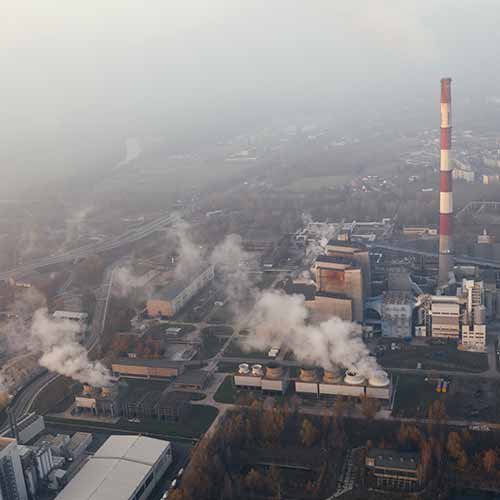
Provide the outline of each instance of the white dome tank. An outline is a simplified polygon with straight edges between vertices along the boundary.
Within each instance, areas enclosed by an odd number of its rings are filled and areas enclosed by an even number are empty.
[[[390,380],[386,372],[381,370],[376,372],[369,378],[368,382],[370,386],[377,387],[386,387],[390,384]]]
[[[240,365],[239,363],[238,372],[241,374],[247,374],[250,372],[249,365],[246,363],[241,363]]]
[[[365,379],[362,375],[353,370],[347,370],[344,378],[344,382],[347,384],[352,385],[360,385],[364,383]]]
[[[262,376],[264,372],[263,371],[263,366],[260,364],[255,364],[253,365],[252,366],[252,374],[256,376]]]

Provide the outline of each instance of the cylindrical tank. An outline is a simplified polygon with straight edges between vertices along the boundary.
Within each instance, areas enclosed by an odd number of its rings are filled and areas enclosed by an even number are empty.
[[[351,370],[346,371],[345,375],[344,380],[345,383],[351,385],[360,385],[364,383],[365,379],[362,375],[351,369]]]
[[[474,307],[474,323],[478,325],[482,325],[486,324],[486,307],[483,305],[479,305]]]
[[[336,383],[341,382],[343,377],[343,373],[341,369],[337,367],[334,368],[329,370],[324,370],[323,381],[327,383]]]
[[[252,374],[255,376],[262,376],[264,372],[263,371],[263,366],[260,364],[255,364],[253,365],[252,366]]]
[[[272,379],[277,379],[281,378],[283,374],[283,370],[281,366],[276,364],[269,364],[266,368],[266,377]]]
[[[390,384],[390,380],[386,372],[381,370],[376,372],[368,379],[368,381],[369,385],[375,387],[386,387]]]
[[[300,380],[308,382],[312,382],[316,381],[316,369],[313,367],[301,367],[299,376]]]
[[[250,370],[249,369],[249,365],[246,363],[240,363],[238,369],[238,373],[243,374],[248,374]]]

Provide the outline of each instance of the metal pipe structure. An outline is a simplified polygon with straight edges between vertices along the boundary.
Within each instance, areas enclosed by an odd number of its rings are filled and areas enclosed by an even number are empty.
[[[439,278],[438,285],[444,286],[448,283],[449,277],[449,272],[453,264],[453,243],[452,238],[453,230],[452,226],[453,222],[452,168],[450,161],[449,155],[451,148],[451,78],[443,78],[441,81],[441,117],[440,140],[440,206],[439,229]]]

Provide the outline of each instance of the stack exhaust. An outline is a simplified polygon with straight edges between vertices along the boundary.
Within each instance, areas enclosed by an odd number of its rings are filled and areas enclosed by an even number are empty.
[[[440,206],[439,229],[439,278],[438,285],[443,286],[447,285],[449,278],[449,272],[453,264],[453,244],[452,240],[453,208],[452,181],[452,169],[449,156],[451,148],[451,78],[443,78],[441,81],[441,117],[440,140]]]

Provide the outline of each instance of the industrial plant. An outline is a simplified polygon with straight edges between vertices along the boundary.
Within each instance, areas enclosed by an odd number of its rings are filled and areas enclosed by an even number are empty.
[[[343,370],[339,368],[325,370],[314,367],[300,367],[298,376],[291,376],[288,368],[271,362],[265,367],[260,364],[253,364],[241,363],[233,377],[235,387],[253,390],[260,390],[265,394],[277,394],[294,393],[303,397],[307,396],[317,398],[342,397],[352,398],[358,401],[365,397],[389,402],[392,398],[393,390],[392,382],[387,373],[381,370],[375,373],[368,379],[352,370]]]

